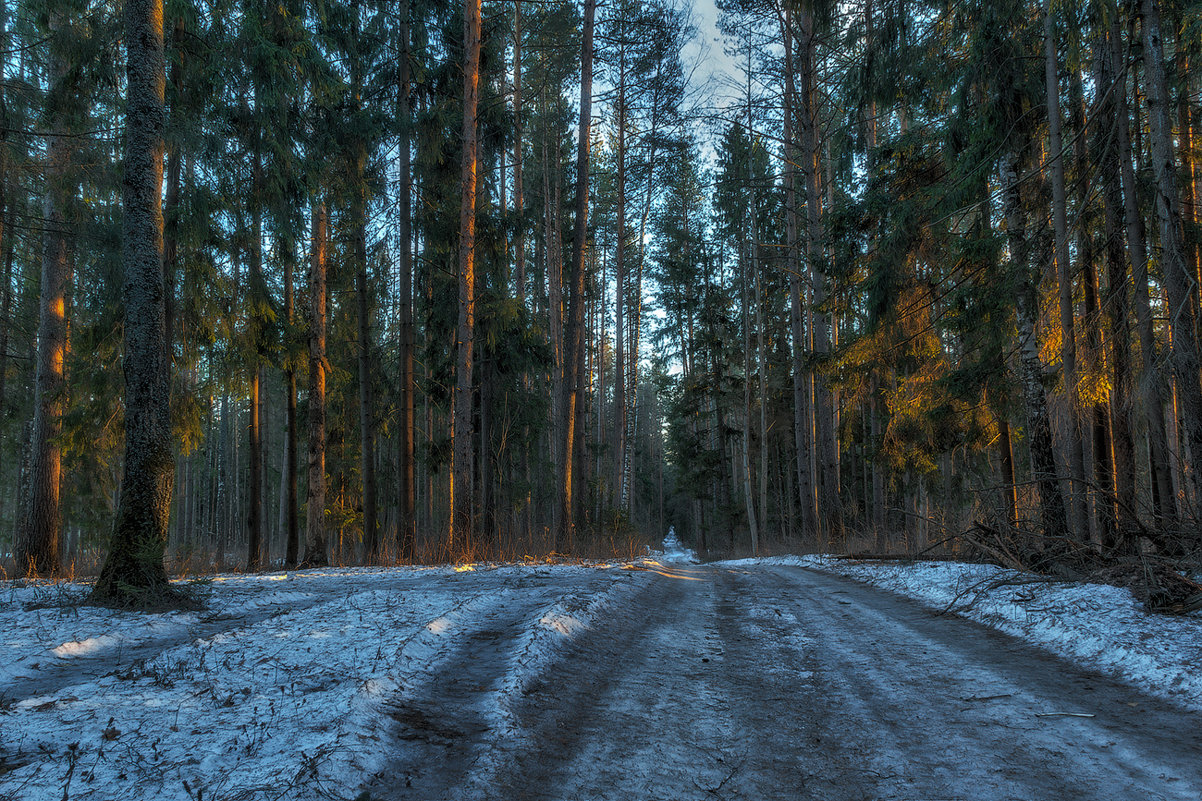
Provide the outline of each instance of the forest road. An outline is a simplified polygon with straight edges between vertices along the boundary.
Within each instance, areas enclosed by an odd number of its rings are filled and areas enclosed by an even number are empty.
[[[505,725],[483,731],[486,716],[462,690],[464,678],[482,689],[509,664],[504,642],[469,653],[424,689],[422,730],[437,733],[416,746],[411,721],[393,745],[396,757],[365,791],[370,799],[483,799],[535,801],[685,801],[721,799],[804,799],[941,801],[977,799],[1152,801],[1202,798],[1202,730],[1200,717],[1094,673],[1082,670],[1007,635],[849,580],[799,568],[667,566],[635,596],[581,636],[512,703]],[[463,736],[465,716],[477,723]]]

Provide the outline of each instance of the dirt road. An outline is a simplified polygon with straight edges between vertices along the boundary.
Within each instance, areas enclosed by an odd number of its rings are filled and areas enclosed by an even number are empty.
[[[498,701],[497,686],[516,657],[516,618],[480,632],[422,686],[412,687],[393,712],[389,767],[364,790],[371,799],[491,799],[620,801],[719,799],[899,799],[933,801],[956,799],[1140,799],[1202,799],[1202,730],[1200,717],[1073,666],[1008,636],[856,583],[800,568],[669,567],[591,631],[577,637],[570,649],[513,699]]]

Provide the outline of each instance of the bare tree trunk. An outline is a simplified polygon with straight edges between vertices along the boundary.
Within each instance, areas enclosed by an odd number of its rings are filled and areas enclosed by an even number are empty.
[[[802,36],[800,44],[802,84],[800,94],[801,137],[803,153],[801,161],[806,192],[807,223],[806,232],[806,251],[810,266],[814,308],[813,341],[815,355],[821,360],[831,353],[831,317],[824,307],[827,299],[827,279],[822,265],[821,242],[822,238],[818,119],[816,105],[818,96],[816,54],[816,40],[813,15],[806,10],[801,17]],[[839,463],[834,401],[827,378],[820,373],[814,373],[814,425],[818,463],[817,480],[818,491],[819,529],[829,535],[831,542],[843,536],[842,514],[839,487]]]
[[[593,71],[593,46],[596,0],[584,0],[581,76],[581,93],[576,166],[576,216],[574,228],[567,342],[571,354],[567,360],[570,374],[565,382],[564,420],[560,421],[562,430],[557,433],[562,444],[563,470],[559,505],[561,511],[555,533],[556,549],[563,552],[571,542],[574,534],[574,494],[579,491],[573,484],[572,467],[573,463],[572,452],[576,435],[576,413],[579,395],[577,367],[583,347],[584,323],[585,252],[587,235],[588,183]]]
[[[794,436],[797,465],[797,484],[801,513],[801,529],[805,536],[816,534],[816,519],[811,475],[809,470],[812,442],[808,400],[811,393],[811,377],[804,364],[806,340],[803,324],[802,262],[798,240],[797,183],[796,165],[798,157],[794,137],[794,117],[797,112],[791,13],[786,6],[783,14],[782,27],[785,61],[784,134],[786,153],[785,178],[785,217],[786,241],[789,276]]]
[[[7,403],[6,384],[8,368],[8,353],[10,338],[10,328],[9,324],[12,298],[12,274],[14,250],[13,246],[15,213],[13,200],[14,188],[9,181],[9,173],[6,168],[0,179],[0,191],[4,191],[3,247],[3,285],[0,289],[0,424],[7,418]]]
[[[53,133],[47,145],[45,178],[43,251],[34,401],[34,416],[28,492],[16,547],[17,567],[20,574],[49,575],[59,571],[59,540],[62,524],[60,504],[61,461],[60,436],[65,405],[64,361],[68,345],[66,298],[70,276],[67,207],[71,199],[73,139],[62,111],[52,122]],[[75,89],[70,78],[71,67],[64,58],[62,41],[63,11],[51,11],[51,35],[49,73],[52,95],[58,98],[53,105],[64,109]]]
[[[412,209],[410,64],[411,53],[409,0],[402,0],[400,13],[401,61],[399,67],[400,80],[398,110],[400,120],[399,163],[399,228],[398,232],[399,246],[400,292],[399,317],[401,385],[400,390],[400,436],[398,548],[400,560],[412,563],[416,557],[415,451],[415,395],[414,362],[415,338],[412,265]]]
[[[752,254],[751,267],[754,274],[755,290],[755,319],[757,331],[758,375],[760,431],[759,511],[764,530],[768,531],[768,515],[767,490],[769,474],[768,468],[767,379],[767,367],[764,336],[763,307],[764,303],[759,265],[754,255],[758,245],[755,204],[753,204],[751,247]],[[752,555],[757,556],[759,552],[759,536],[752,538]]]
[[[616,288],[615,309],[615,365],[613,437],[615,460],[614,465],[613,504],[619,513],[626,509],[626,499],[624,493],[624,468],[626,460],[626,429],[627,399],[625,314],[626,302],[626,143],[626,46],[621,44],[617,80],[617,99],[615,112],[617,131],[616,153],[616,227],[615,284]]]
[[[565,390],[564,319],[564,306],[562,289],[563,269],[561,258],[562,248],[558,237],[559,203],[560,194],[558,178],[552,191],[549,121],[544,117],[542,149],[543,192],[544,204],[544,233],[543,238],[547,292],[548,327],[552,348],[550,422],[550,455],[553,468],[558,475],[562,475],[564,453],[557,438],[556,430],[563,422],[568,394]],[[562,508],[557,502],[551,510],[555,521]],[[547,108],[545,90],[542,96],[542,108],[545,115]],[[557,530],[559,524],[553,523]]]
[[[250,298],[252,306],[248,323],[250,338],[253,346],[248,450],[249,464],[249,503],[246,522],[248,556],[245,567],[249,573],[258,570],[261,563],[263,520],[263,458],[262,421],[264,406],[262,388],[265,372],[263,366],[266,321],[261,310],[267,301],[267,290],[262,268],[263,169],[260,143],[262,135],[258,114],[259,104],[256,91],[255,115],[251,124],[255,126],[255,143],[253,156],[251,197],[252,211],[252,226],[249,259]]]
[[[173,141],[168,149],[164,221],[163,269],[164,274],[166,313],[165,321],[167,354],[170,361],[174,360],[176,274],[178,258],[179,198],[180,193],[182,149],[177,141]],[[175,18],[173,45],[177,53],[177,58],[172,64],[170,77],[174,92],[174,103],[180,104],[183,93],[183,76],[181,67],[183,59],[182,43],[185,33],[184,19],[182,15]],[[182,124],[174,118],[182,116],[182,111],[172,108],[173,124]]]
[[[474,323],[475,317],[475,240],[477,176],[477,116],[480,50],[481,11],[480,0],[464,0],[464,34],[465,38],[463,148],[461,174],[461,200],[458,272],[458,306],[456,384],[453,396],[451,515],[449,545],[455,548],[457,536],[464,551],[472,547],[474,522],[472,499]]]
[[[743,494],[746,508],[746,513],[753,552],[758,550],[759,531],[751,470],[750,443],[751,433],[751,416],[752,356],[750,315],[748,289],[748,271],[752,269],[754,244],[754,238],[751,234],[751,218],[754,214],[753,204],[749,202],[746,211],[747,227],[745,231],[745,250],[740,260],[740,311],[743,333],[743,402],[740,414],[742,421],[742,441],[741,445]],[[749,151],[748,156],[748,192],[752,192],[750,183],[751,155],[754,144],[750,122],[750,99],[749,95],[748,116]]]
[[[0,237],[3,241],[3,268],[0,289],[0,425],[6,418],[6,397],[12,292],[13,245],[14,225],[14,188],[10,181],[11,172],[9,163],[8,134],[9,121],[7,93],[7,62],[0,62],[0,127],[3,131],[0,135]],[[0,52],[7,52],[9,45],[9,14],[7,0],[0,0]],[[4,504],[0,498],[0,510]]]
[[[246,571],[253,572],[260,568],[262,547],[263,465],[262,419],[261,414],[263,406],[262,387],[264,370],[259,366],[252,371],[250,391],[248,440],[249,480],[248,487],[249,493],[246,528],[247,532],[247,552]]]
[[[1037,299],[1035,282],[1031,272],[1029,247],[1026,241],[1025,220],[1020,198],[1018,173],[1019,155],[1011,151],[1003,157],[1001,172],[1003,199],[1003,214],[1007,224],[1007,239],[1014,267],[1019,275],[1016,322],[1018,328],[1022,391],[1028,419],[1032,471],[1039,490],[1041,526],[1046,536],[1058,537],[1066,534],[1067,522],[1063,496],[1057,479],[1050,424],[1036,332]]]
[[[124,9],[127,58],[126,139],[123,184],[123,244],[124,277],[122,298],[125,309],[125,459],[116,519],[108,555],[91,597],[105,603],[152,605],[170,592],[163,561],[174,477],[170,417],[170,368],[166,340],[166,308],[162,266],[163,250],[162,194],[164,135],[164,58],[162,28],[162,0],[127,0]]]
[[[1119,149],[1114,126],[1102,126],[1096,133],[1099,153],[1097,159],[1103,194],[1105,247],[1108,289],[1105,304],[1109,327],[1108,349],[1111,372],[1110,426],[1113,457],[1114,484],[1105,486],[1107,504],[1112,506],[1116,525],[1110,540],[1102,543],[1105,548],[1126,551],[1134,549],[1138,521],[1134,515],[1137,504],[1134,447],[1131,429],[1130,304],[1126,257],[1123,240],[1123,200],[1120,182]],[[1104,31],[1099,33],[1095,58],[1098,86],[1110,86],[1114,78],[1107,37]],[[1098,113],[1101,120],[1114,120],[1114,102],[1107,99]]]
[[[311,253],[309,284],[310,297],[309,366],[309,386],[308,390],[309,418],[307,513],[305,545],[302,567],[324,566],[328,563],[325,521],[326,493],[325,453],[326,449],[326,313],[327,309],[326,270],[327,217],[325,203],[318,203],[312,213]]]
[[[1061,351],[1063,382],[1068,401],[1069,428],[1067,461],[1070,469],[1069,494],[1069,519],[1071,535],[1081,541],[1088,539],[1089,519],[1085,479],[1085,462],[1078,393],[1077,356],[1073,299],[1072,268],[1068,243],[1068,224],[1057,54],[1051,15],[1051,0],[1043,0],[1043,23],[1045,58],[1046,99],[1049,124],[1050,172],[1054,231],[1053,256],[1057,271],[1060,319],[1062,336]]]
[[[366,187],[362,171],[365,167],[366,154],[362,154],[354,211],[355,223],[354,244],[357,267],[356,282],[359,385],[360,465],[362,488],[363,540],[365,548],[365,559],[369,564],[379,560],[379,544],[377,518],[374,403],[371,373],[370,308],[367,283],[366,224]]]
[[[1162,41],[1159,0],[1142,0],[1144,61],[1147,86],[1148,121],[1153,169],[1156,180],[1156,207],[1160,230],[1162,272],[1169,305],[1168,314],[1173,333],[1171,358],[1177,385],[1178,412],[1191,458],[1196,462],[1202,458],[1202,385],[1195,316],[1191,301],[1191,277],[1184,253],[1182,223],[1171,127]],[[1202,497],[1202,472],[1196,463],[1187,472],[1192,491],[1188,494],[1195,499]]]
[[[284,493],[285,567],[293,567],[297,564],[299,549],[298,490],[298,463],[297,384],[296,373],[290,358],[285,374],[286,405],[285,418]],[[293,281],[293,260],[295,252],[290,243],[284,258],[284,271],[285,319],[290,331],[294,322],[295,304]]]
[[[522,48],[523,38],[522,15],[522,0],[515,0],[514,6],[513,103],[514,108],[513,197],[515,219],[514,248],[516,294],[521,308],[526,308],[527,292],[526,255],[526,216],[524,192],[523,157],[523,134],[524,118],[523,105]],[[530,431],[528,426],[524,426],[519,455],[520,464],[519,470],[529,486],[530,466]],[[531,525],[531,494],[528,489],[520,515],[523,536],[529,536]],[[528,389],[530,376],[525,373],[522,378],[523,387]]]

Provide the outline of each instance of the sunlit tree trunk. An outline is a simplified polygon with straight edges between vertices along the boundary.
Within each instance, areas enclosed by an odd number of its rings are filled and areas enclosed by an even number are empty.
[[[1049,413],[1043,382],[1043,370],[1036,331],[1036,316],[1038,312],[1036,286],[1030,263],[1030,245],[1026,238],[1025,214],[1022,208],[1019,187],[1019,155],[1011,151],[1003,156],[1001,168],[1001,181],[1003,200],[1003,214],[1007,227],[1007,240],[1013,265],[1018,277],[1016,320],[1019,340],[1020,381],[1027,414],[1028,433],[1032,470],[1039,494],[1040,520],[1045,536],[1060,537],[1066,533],[1067,521],[1063,496],[1056,474]]]
[[[256,97],[255,114],[250,123],[255,126],[255,145],[253,155],[251,200],[252,228],[249,254],[250,302],[249,337],[253,348],[248,432],[249,492],[246,526],[248,555],[245,568],[251,572],[259,569],[262,557],[264,454],[262,427],[264,406],[263,387],[265,371],[263,365],[266,321],[263,307],[267,304],[267,290],[262,268],[263,254],[262,242],[263,194],[263,176],[261,146],[262,133],[258,116],[259,103]]]
[[[308,416],[308,474],[306,535],[302,567],[325,566],[328,560],[325,522],[326,492],[325,454],[326,450],[326,316],[327,306],[326,274],[327,220],[325,203],[320,203],[314,206],[312,217],[311,250],[309,284],[310,302]]]
[[[1051,14],[1051,0],[1043,0],[1043,20],[1046,98],[1049,127],[1049,169],[1052,194],[1052,212],[1054,232],[1052,257],[1056,265],[1060,312],[1062,376],[1068,403],[1069,424],[1067,454],[1070,471],[1069,494],[1069,519],[1071,535],[1082,541],[1088,538],[1089,520],[1085,478],[1085,458],[1079,410],[1077,356],[1073,291],[1073,273],[1068,242],[1068,223],[1057,53]]]
[[[290,568],[296,565],[299,553],[298,486],[298,468],[297,379],[293,362],[289,359],[285,372],[285,442],[283,488],[283,521],[285,545],[285,565]],[[294,323],[295,303],[293,281],[293,262],[295,252],[290,243],[283,254],[284,286],[284,314],[287,327],[290,332]]]
[[[1178,415],[1193,463],[1187,473],[1193,499],[1202,498],[1202,474],[1197,463],[1202,457],[1202,383],[1195,316],[1191,295],[1192,277],[1185,257],[1179,192],[1174,153],[1162,40],[1159,0],[1142,0],[1144,63],[1147,88],[1148,123],[1153,171],[1156,181],[1156,208],[1160,231],[1162,273],[1169,306],[1168,316],[1172,324],[1172,342],[1171,357],[1177,389]]]
[[[46,150],[42,268],[34,397],[34,416],[29,479],[19,537],[16,543],[17,568],[21,574],[50,575],[59,570],[59,538],[62,525],[60,499],[62,449],[59,441],[65,405],[64,361],[68,343],[66,297],[70,279],[68,206],[71,201],[73,139],[66,119],[73,90],[72,70],[62,50],[63,11],[52,11],[50,20],[51,42],[49,50],[50,103],[56,112]]]
[[[473,386],[475,299],[475,246],[477,174],[477,116],[480,52],[481,11],[480,0],[464,0],[464,52],[463,149],[461,167],[461,200],[458,267],[458,306],[456,380],[453,398],[452,442],[453,448],[450,542],[452,547],[470,548],[474,540],[473,533],[472,461],[473,449]]]
[[[592,99],[593,65],[593,46],[596,0],[584,0],[581,72],[581,87],[576,166],[576,217],[574,227],[571,269],[567,344],[570,355],[567,360],[570,374],[565,381],[564,394],[569,397],[563,405],[563,418],[560,422],[561,430],[555,435],[560,437],[563,469],[559,490],[559,520],[555,532],[557,550],[564,551],[572,541],[574,530],[574,494],[580,491],[573,484],[572,453],[576,436],[576,414],[579,396],[577,365],[583,348],[584,318],[585,258],[589,192],[588,181]]]

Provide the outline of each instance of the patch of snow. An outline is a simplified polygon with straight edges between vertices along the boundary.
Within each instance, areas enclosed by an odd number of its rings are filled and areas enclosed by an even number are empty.
[[[210,594],[204,613],[136,614],[83,606],[41,606],[49,590],[22,582],[0,582],[0,698],[9,690],[8,706],[0,705],[0,797],[27,800],[153,798],[163,801],[228,797],[244,799],[351,798],[387,755],[388,717],[382,711],[406,686],[433,674],[477,622],[539,587],[559,599],[533,612],[518,635],[520,647],[494,701],[498,714],[506,707],[505,694],[518,691],[631,583],[632,571],[588,565],[476,566],[469,572],[453,568],[335,569],[249,576],[223,575],[199,582]],[[56,689],[23,699],[10,695],[25,680],[50,670],[69,671]],[[122,648],[149,645],[145,661],[121,660]],[[58,585],[54,592],[85,594],[84,585]]]
[[[686,547],[679,541],[673,527],[669,527],[669,532],[663,539],[661,552],[652,552],[663,558],[665,562],[674,563],[698,564],[699,560],[693,550]]]

